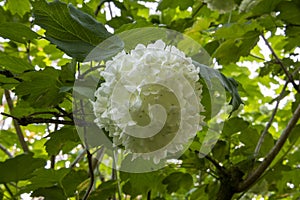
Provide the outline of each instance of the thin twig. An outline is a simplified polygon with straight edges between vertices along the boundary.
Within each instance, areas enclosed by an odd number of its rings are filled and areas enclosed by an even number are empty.
[[[101,162],[103,158],[105,150],[105,148],[106,147],[102,146],[100,148],[96,150],[97,151],[92,154],[96,153],[96,155],[93,160],[93,171],[95,171]]]
[[[243,191],[249,187],[258,180],[258,178],[262,175],[272,162],[279,152],[283,146],[287,139],[289,135],[297,123],[300,117],[300,105],[298,105],[298,106],[294,113],[292,117],[289,121],[286,128],[284,130],[274,146],[267,155],[261,164],[251,173],[249,175],[246,179],[239,184],[237,188],[237,192],[239,192]]]
[[[79,161],[83,159],[85,154],[86,154],[86,150],[83,151],[78,155],[77,156],[73,162],[71,163],[70,168],[74,168]]]
[[[227,173],[224,167],[221,166],[218,161],[215,160],[215,159],[208,155],[206,155],[200,152],[195,152],[202,155],[203,156],[209,161],[216,167],[216,169],[220,171],[222,175],[226,175]]]
[[[0,143],[0,148],[9,158],[13,158],[13,156],[7,148],[6,148],[1,144]]]
[[[193,11],[192,18],[194,18],[196,16],[201,9],[202,8],[203,8],[205,4],[202,3],[198,8],[197,7],[194,13]]]
[[[100,0],[100,2],[97,6],[96,11],[95,9],[94,15],[97,16],[99,12],[100,11],[102,6],[106,1],[102,1]]]
[[[72,112],[70,113],[67,112],[58,106],[55,107],[55,108],[64,115],[68,117],[73,120],[73,117]]]
[[[53,169],[55,168],[55,164],[56,156],[54,155],[52,155],[50,159],[51,165],[50,163],[50,168]]]
[[[5,188],[10,195],[13,200],[15,200],[16,199],[14,195],[10,189],[7,185],[7,184],[4,183]]]
[[[148,191],[147,196],[147,200],[151,200],[151,191],[152,190]]]
[[[249,54],[250,56],[259,60],[265,61],[265,59],[255,55],[251,54]]]
[[[87,155],[88,163],[90,178],[90,183],[88,188],[83,198],[83,200],[87,200],[88,199],[91,192],[93,188],[95,176],[94,177],[93,160],[93,155],[90,153],[89,148],[87,136],[87,127],[85,126],[83,126],[84,142],[85,147]],[[81,120],[85,121],[85,113],[84,108],[83,101],[81,98],[80,102],[81,118]],[[78,77],[82,77],[80,65],[79,61],[78,64]]]
[[[117,162],[118,164],[117,158],[118,160],[118,155],[116,149],[114,149],[113,152],[113,156],[112,171],[112,180],[116,180],[117,181],[118,189],[118,198],[121,199],[122,199],[121,195],[122,193],[120,181],[118,177]],[[117,199],[116,198],[116,195],[114,195],[113,200]]]
[[[29,152],[29,150],[28,146],[26,142],[23,134],[19,124],[18,125],[18,121],[15,119],[13,119],[13,123],[21,145],[24,152]],[[7,90],[3,91],[5,92],[5,96],[8,106],[10,113],[11,113],[14,108],[12,98],[11,100],[10,92]]]
[[[110,2],[108,2],[108,8],[110,13],[111,19],[113,18],[113,14]]]
[[[267,46],[276,60],[279,64],[286,75],[289,81],[290,82],[291,82],[293,86],[298,93],[300,93],[300,89],[298,85],[294,82],[293,77],[288,71],[284,65],[281,60],[277,55],[267,40],[262,33],[261,36]]]
[[[254,159],[256,160],[257,157],[261,148],[262,144],[267,133],[272,124],[276,114],[278,110],[279,105],[285,92],[285,90],[288,84],[288,81],[286,81],[286,82],[281,91],[281,92],[277,98],[275,107],[269,120],[267,124],[260,137],[255,149],[254,154]]]
[[[30,64],[32,63],[30,56],[30,46],[31,44],[29,40],[28,42],[28,46],[27,44],[26,49],[27,59]]]
[[[92,67],[87,70],[81,74],[79,76],[78,74],[78,79],[82,79],[88,74],[98,69],[105,68],[105,65],[97,65],[99,66]]]

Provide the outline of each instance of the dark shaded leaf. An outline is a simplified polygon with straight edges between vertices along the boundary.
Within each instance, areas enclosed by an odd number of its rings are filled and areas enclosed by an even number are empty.
[[[75,128],[76,127],[63,127],[63,128],[50,134],[50,139],[45,143],[46,151],[47,151],[49,155],[57,155],[60,151],[61,150],[65,153],[69,152],[71,150],[80,143],[80,139]]]
[[[96,190],[92,192],[89,198],[91,200],[106,200],[111,198],[109,197],[113,197],[117,191],[118,184],[117,181],[110,180],[102,183],[99,186]]]
[[[295,3],[296,2],[290,1],[282,1],[278,6],[278,10],[280,13],[278,17],[283,20],[287,22],[288,23],[296,25],[300,25],[300,6]]]
[[[84,170],[80,170],[74,171],[76,170],[72,170],[66,175],[65,175],[61,182],[62,185],[65,192],[66,196],[70,197],[74,196],[75,193],[77,189],[78,185],[88,178],[90,178],[89,177],[88,173]]]
[[[62,188],[61,188],[57,186],[52,186],[54,187],[44,188],[40,188],[34,191],[31,195],[33,197],[45,197],[42,199],[47,200],[66,200],[67,198],[64,193]]]
[[[234,117],[235,118],[231,118],[224,123],[223,132],[226,136],[230,137],[232,134],[245,130],[249,125],[249,123],[248,122],[243,120],[242,118]]]
[[[25,180],[31,177],[33,172],[37,169],[45,166],[46,162],[46,161],[40,158],[33,158],[33,154],[31,153],[27,153],[29,154],[22,154],[13,158],[5,160],[7,161],[1,162],[0,163],[0,170],[1,174],[0,179],[0,183],[19,182],[17,181]]]
[[[295,144],[300,137],[299,132],[300,134],[300,124],[299,124],[295,126],[291,132],[289,138],[288,138],[291,143],[294,144]]]
[[[0,75],[0,86],[5,89],[9,89],[8,90],[13,88],[19,84],[20,82],[17,80],[13,78],[8,78],[5,76],[1,74]],[[0,92],[1,97],[2,97],[3,93],[2,96]]]
[[[120,175],[122,182],[126,182],[126,183],[123,187],[123,189],[124,193],[132,195],[134,197],[141,194],[146,194],[151,190],[153,190],[159,186],[162,179],[162,178],[157,171],[153,171],[155,172],[139,173],[135,173],[121,172]]]
[[[230,93],[232,98],[231,99],[229,104],[232,105],[232,109],[231,113],[239,108],[240,105],[243,104],[243,103],[238,92],[238,85],[236,81],[232,78],[227,78],[221,73],[217,70],[206,66],[194,61],[194,65],[195,65],[200,68],[200,75],[205,81],[209,88],[213,85],[212,81],[216,78],[217,78],[226,90]]]
[[[170,194],[177,191],[182,188],[183,189],[188,190],[193,184],[193,179],[191,175],[187,173],[178,172],[174,172],[167,176],[162,182],[162,183],[167,185],[167,190]]]
[[[40,26],[46,30],[46,38],[59,48],[70,56],[77,59],[79,61],[83,61],[89,53],[92,50],[99,44],[106,39],[111,36],[111,35],[102,24],[89,15],[77,9],[73,6],[71,4],[67,5],[59,1],[48,3],[44,0],[38,0],[33,3],[35,23]]]
[[[41,188],[46,188],[51,187],[56,185],[60,186],[61,181],[65,175],[69,173],[70,171],[70,169],[64,168],[58,170],[50,169],[46,169],[42,168],[37,170],[32,174],[33,176],[30,180],[31,184],[26,187],[26,190],[32,191]]]
[[[22,75],[23,82],[19,84],[16,88],[16,94],[22,96],[24,100],[28,101],[32,107],[51,107],[56,105],[60,103],[64,97],[64,93],[60,93],[60,89],[61,84],[58,80],[60,71],[49,67],[44,70],[40,71],[28,72]]]
[[[228,144],[226,141],[219,140],[215,145],[212,150],[212,151],[214,158],[221,162],[225,160],[229,155],[227,154],[229,153],[228,150],[229,149]]]

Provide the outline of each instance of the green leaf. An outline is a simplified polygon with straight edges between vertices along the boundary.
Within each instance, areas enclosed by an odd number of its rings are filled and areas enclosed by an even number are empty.
[[[91,200],[105,200],[110,199],[110,197],[114,196],[117,190],[118,185],[117,181],[111,180],[101,183],[101,184],[96,190],[92,192],[89,198]]]
[[[107,22],[108,25],[116,29],[125,24],[133,23],[134,22],[130,19],[126,17],[116,17]]]
[[[178,7],[182,10],[185,10],[189,7],[193,6],[194,2],[194,0],[183,0],[185,1],[179,0],[175,0],[177,1],[171,0],[161,0],[158,5],[157,9],[162,11],[163,10],[169,8],[174,8]]]
[[[0,75],[0,86],[5,89],[9,89],[8,90],[13,88],[20,83],[20,82],[12,78],[8,78],[5,76],[1,74]],[[1,97],[4,95],[2,93],[2,96],[0,91],[1,98],[0,96],[0,102],[1,100],[0,104],[0,106],[2,101]]]
[[[229,155],[228,156],[228,151],[229,147],[227,142],[225,141],[219,140],[214,146],[212,150],[212,155],[213,153],[214,158],[221,162],[225,160]]]
[[[88,178],[90,178],[89,177],[88,173],[84,170],[80,170],[74,171],[76,170],[72,170],[66,175],[65,175],[61,182],[62,185],[64,190],[67,197],[73,197],[77,189],[78,185]]]
[[[283,20],[287,22],[288,23],[296,25],[300,25],[300,6],[294,2],[292,1],[282,1],[278,6],[278,10],[280,13],[278,17]]]
[[[32,107],[39,107],[43,108],[55,106],[61,102],[65,94],[60,92],[60,88],[61,84],[58,80],[60,71],[49,67],[40,71],[36,71],[24,73],[21,78],[25,80],[17,86],[15,91],[17,95],[20,95],[25,100],[29,102]]]
[[[3,68],[10,71],[10,72],[15,73],[21,73],[27,70],[31,70],[35,68],[30,64],[26,60],[19,57],[10,56],[4,53],[0,52],[0,69]]]
[[[232,110],[230,114],[239,108],[240,105],[243,104],[243,103],[238,92],[238,85],[236,81],[232,78],[228,78],[226,77],[216,69],[210,68],[206,66],[194,61],[193,64],[200,68],[200,75],[205,81],[210,89],[213,84],[213,82],[211,82],[217,78],[226,90],[230,93],[232,98],[231,99],[229,104],[232,105]]]
[[[220,64],[228,64],[230,63],[239,61],[240,57],[244,56],[248,56],[250,52],[255,46],[257,43],[259,39],[260,32],[255,30],[254,31],[250,31],[243,34],[243,36],[236,38],[229,39],[222,43],[221,44],[215,51],[213,56],[215,56]],[[223,34],[221,35],[225,35],[225,33]]]
[[[249,12],[254,16],[260,16],[264,14],[267,14],[273,11],[276,7],[282,0],[243,0],[240,5],[239,10],[242,12]]]
[[[259,155],[263,156],[267,154],[268,152],[269,154],[270,149],[273,148],[273,147],[275,143],[275,142],[271,134],[269,133],[267,133],[264,138],[264,140],[261,146],[261,148],[259,154]]]
[[[33,41],[32,40],[37,38],[39,35],[31,30],[30,28],[23,24],[14,22],[7,22],[5,23],[1,23],[0,26],[0,36],[11,40],[25,44],[29,41]]]
[[[180,189],[188,190],[193,184],[193,179],[191,175],[187,173],[178,172],[174,172],[167,176],[162,182],[162,183],[167,185],[167,190],[171,195],[171,193],[176,192]]]
[[[234,0],[225,0],[227,1],[219,0],[204,0],[205,4],[206,2],[208,7],[209,8],[213,10],[219,11],[220,13],[224,13],[232,11],[236,6],[236,5]]]
[[[0,144],[5,145],[3,146],[10,147],[14,145],[14,144],[18,144],[18,138],[16,133],[6,130],[0,130]]]
[[[295,100],[292,104],[292,112],[294,113],[300,103],[300,95],[298,92],[295,96]]]
[[[287,44],[284,47],[285,51],[288,51],[294,49],[296,47],[300,46],[300,36],[299,34],[300,28],[299,26],[289,25],[286,28],[285,33],[287,37],[286,36],[286,40]]]
[[[199,186],[196,190],[190,191],[192,192],[190,198],[192,200],[199,200],[199,197],[201,197],[201,200],[209,200],[209,197],[206,190],[207,184],[201,184],[200,187]]]
[[[289,138],[288,138],[291,143],[294,144],[296,143],[299,138],[300,128],[300,124],[299,124],[295,126],[291,132]]]
[[[31,195],[31,197],[45,197],[42,199],[47,200],[66,200],[67,198],[64,193],[63,189],[57,186],[52,186],[54,187],[44,188],[40,188],[34,191]]]
[[[226,136],[229,136],[233,134],[241,131],[245,129],[249,126],[249,124],[248,122],[243,120],[242,118],[234,117],[235,118],[231,118],[224,123],[223,132]]]
[[[60,185],[61,181],[65,175],[69,173],[70,171],[70,169],[64,168],[62,168],[58,170],[50,169],[46,169],[42,168],[37,170],[32,174],[33,176],[30,180],[31,184],[26,187],[26,189],[30,191],[39,189],[40,188],[44,188],[51,187],[57,185],[61,186]]]
[[[259,135],[257,130],[251,127],[249,127],[241,131],[241,134],[239,135],[239,139],[247,148],[251,148],[251,150],[255,150],[254,149],[259,139]]]
[[[83,61],[89,53],[92,50],[99,44],[106,39],[111,36],[111,35],[102,24],[89,15],[77,9],[73,6],[71,4],[67,5],[59,1],[48,3],[44,0],[38,0],[33,3],[33,10],[36,24],[39,25],[46,30],[46,38],[71,57],[75,58],[79,61]],[[117,41],[116,46],[119,47],[119,41]]]
[[[132,195],[134,197],[141,194],[146,194],[151,190],[157,189],[160,185],[162,178],[157,171],[153,171],[155,172],[139,173],[135,173],[121,172],[120,175],[122,182],[126,182],[126,183],[123,187],[123,189],[124,193]]]
[[[44,167],[46,163],[44,159],[38,158],[33,158],[33,154],[31,153],[27,153],[29,154],[22,154],[13,158],[7,160],[3,162],[0,162],[0,170],[1,174],[0,179],[0,183],[19,182],[17,181],[25,180],[31,177],[33,172],[37,169],[40,168]]]
[[[11,0],[7,1],[7,7],[10,12],[14,15],[14,14],[18,14],[21,17],[26,13],[30,11],[30,1],[28,0]]]
[[[69,152],[71,150],[80,143],[80,139],[75,128],[76,127],[63,127],[63,128],[50,134],[50,139],[45,143],[46,151],[47,151],[49,155],[57,155],[60,151],[61,150],[65,153]]]

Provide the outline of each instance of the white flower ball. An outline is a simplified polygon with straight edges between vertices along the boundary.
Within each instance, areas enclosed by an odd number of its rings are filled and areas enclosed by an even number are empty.
[[[115,146],[121,146],[129,153],[133,154],[133,159],[139,157],[146,159],[152,159],[157,164],[163,159],[167,158],[183,150],[186,144],[194,138],[197,132],[202,128],[200,125],[204,118],[199,114],[205,110],[200,102],[202,87],[199,81],[199,70],[193,64],[191,58],[185,56],[185,54],[174,46],[167,46],[161,39],[147,46],[140,44],[133,50],[128,53],[122,52],[106,63],[106,69],[100,72],[105,80],[95,93],[96,99],[93,103],[94,113],[96,117],[95,124],[109,132],[109,136],[113,138],[113,142]]]

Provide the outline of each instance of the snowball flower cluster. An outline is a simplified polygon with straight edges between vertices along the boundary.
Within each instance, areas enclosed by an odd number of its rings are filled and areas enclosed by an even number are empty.
[[[114,145],[124,148],[127,153],[132,153],[133,159],[140,157],[147,159],[153,159],[155,164],[183,150],[185,146],[196,134],[201,129],[200,125],[204,118],[200,114],[204,109],[200,103],[202,87],[199,81],[199,70],[193,64],[191,58],[185,56],[185,54],[174,46],[167,46],[161,39],[153,43],[146,46],[141,44],[137,45],[135,49],[127,53],[124,51],[119,53],[112,60],[107,61],[105,70],[100,72],[105,81],[95,92],[96,100],[93,104],[94,113],[96,117],[95,124],[109,132],[109,136],[113,138]]]

